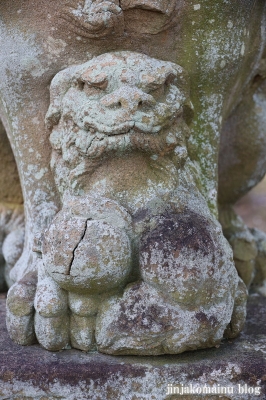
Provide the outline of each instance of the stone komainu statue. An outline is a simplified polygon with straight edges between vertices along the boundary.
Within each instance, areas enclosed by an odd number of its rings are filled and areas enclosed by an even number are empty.
[[[5,45],[1,50],[0,83],[1,115],[18,167],[23,192],[26,221],[23,252],[24,224],[18,189],[2,197],[1,215],[2,271],[5,263],[6,278],[10,287],[7,300],[7,325],[11,338],[22,345],[38,342],[48,350],[59,350],[70,346],[87,351],[96,349],[109,354],[138,354],[143,355],[171,354],[218,345],[223,337],[236,337],[244,325],[247,288],[254,280],[260,293],[265,293],[265,234],[256,230],[249,230],[233,212],[232,204],[263,178],[266,171],[265,92],[265,6],[263,1],[241,0],[236,8],[234,3],[215,4],[210,0],[201,3],[139,0],[67,2],[62,0],[44,6],[31,0],[25,9],[16,0],[12,3],[3,0],[0,5],[0,33]],[[219,165],[219,214],[224,233],[218,219],[217,193]],[[9,154],[6,137],[1,149]]]

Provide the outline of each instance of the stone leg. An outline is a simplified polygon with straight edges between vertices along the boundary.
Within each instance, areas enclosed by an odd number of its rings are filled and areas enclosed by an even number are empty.
[[[53,184],[53,180],[49,171],[49,156],[42,154],[42,149],[49,151],[48,137],[44,136],[44,123],[42,118],[30,110],[34,100],[23,100],[23,112],[11,112],[8,118],[9,124],[4,113],[0,110],[15,157],[19,169],[24,198],[25,222],[25,241],[24,237],[24,213],[20,212],[21,220],[14,231],[7,232],[8,222],[4,223],[5,240],[2,247],[6,266],[6,276],[10,289],[8,294],[7,309],[7,326],[11,337],[15,342],[25,345],[31,344],[36,341],[34,325],[34,301],[37,282],[38,270],[41,260],[41,242],[43,231],[50,224],[52,217],[57,212],[56,195]],[[39,111],[43,109],[43,115],[46,109],[45,100],[39,99],[36,104]],[[14,211],[10,219],[10,223],[16,220]],[[12,100],[5,98],[7,105]],[[0,91],[0,97],[4,94]],[[41,124],[36,123],[37,119]]]
[[[23,200],[17,168],[13,153],[5,131],[1,121],[0,122],[0,290],[6,289],[8,287],[13,283],[10,279],[9,274],[11,269],[12,269],[19,258],[22,252],[24,241],[24,219]]]
[[[14,282],[10,278],[10,272],[20,257],[23,249],[24,243],[24,213],[23,206],[17,205],[16,204],[0,203],[0,290],[6,288],[6,284],[9,288]]]
[[[65,203],[63,209],[58,213],[45,236],[42,257],[38,257],[38,277],[30,283],[27,276],[19,282],[13,285],[9,291],[7,306],[8,329],[13,340],[21,344],[30,344],[35,340],[34,332],[39,343],[45,348],[52,351],[60,350],[71,346],[86,351],[95,349],[95,321],[100,303],[115,293],[119,293],[129,278],[131,267],[131,248],[129,239],[126,232],[121,225],[126,222],[119,215],[115,215],[114,208],[117,204],[113,205],[111,201],[100,201],[78,197],[73,197]],[[98,205],[98,209],[94,209],[93,201]],[[109,214],[110,221],[105,220]],[[99,219],[94,219],[97,214]],[[113,207],[112,213],[109,207]]]

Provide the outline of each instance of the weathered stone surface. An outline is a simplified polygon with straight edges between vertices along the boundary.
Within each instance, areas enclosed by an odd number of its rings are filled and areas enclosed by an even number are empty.
[[[10,340],[3,322],[5,312],[4,299],[2,294],[0,308],[1,312],[0,335],[0,398],[13,400],[21,398],[26,399],[55,399],[59,398],[69,400],[79,399],[102,400],[152,400],[174,400],[183,398],[187,400],[192,400],[204,398],[215,400],[219,397],[193,395],[181,396],[167,396],[167,384],[217,385],[234,387],[234,394],[221,396],[220,398],[230,400],[264,400],[266,395],[266,360],[265,356],[266,328],[265,298],[256,295],[249,298],[247,323],[243,332],[239,338],[229,341],[225,340],[219,347],[211,349],[184,353],[182,355],[153,357],[111,356],[100,354],[95,352],[87,353],[75,350],[69,350],[55,353],[47,352],[38,345],[34,345],[30,347],[21,347]],[[262,387],[259,396],[238,393],[238,384],[242,386],[254,387]]]
[[[18,343],[29,344],[36,339],[49,350],[58,350],[71,344],[84,349],[93,348],[96,342],[102,351],[144,354],[159,354],[164,351],[177,353],[187,349],[215,345],[224,335],[235,336],[243,324],[246,291],[234,268],[231,249],[223,236],[217,217],[218,164],[220,141],[220,202],[226,207],[256,183],[265,173],[265,37],[265,5],[263,1],[239,0],[237,7],[234,2],[190,1],[111,0],[40,2],[29,0],[25,6],[18,0],[0,2],[1,61],[0,66],[0,115],[8,135],[19,169],[25,202],[26,238],[22,256],[16,261],[11,245],[3,246],[10,269],[10,282],[16,282],[9,292],[7,317],[10,334]],[[253,235],[245,226],[239,228],[232,217],[230,240],[239,273],[249,286],[255,274],[257,253],[263,254]],[[139,314],[133,316],[139,331],[132,329],[132,344],[126,350],[118,346],[130,325],[130,311],[135,304]],[[144,348],[135,349],[145,320],[147,329],[158,334],[156,347],[147,339]],[[69,203],[80,203],[95,210],[88,219],[72,210]],[[163,348],[171,315],[178,333]],[[106,214],[100,218],[102,203],[113,203],[114,220]],[[195,338],[190,333],[191,320],[188,315],[196,315]],[[117,306],[124,323],[120,329],[114,310]],[[254,130],[253,146],[247,146],[250,130]],[[19,305],[22,293],[26,293],[25,304]],[[154,303],[161,305],[163,297],[163,306],[154,313]],[[149,321],[150,313],[155,320],[154,327]],[[140,322],[142,308],[146,317]],[[31,285],[33,275],[38,283]],[[94,323],[97,334],[93,339]],[[134,297],[132,287],[138,288]]]
[[[235,212],[243,219],[247,226],[251,228],[255,228],[265,233],[266,231],[266,211],[265,207],[266,199],[266,176],[262,181],[243,197],[234,205]]]

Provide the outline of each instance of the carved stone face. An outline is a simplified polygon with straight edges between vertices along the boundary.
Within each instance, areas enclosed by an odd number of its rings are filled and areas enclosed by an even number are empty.
[[[50,126],[60,122],[54,129],[50,139],[53,148],[63,153],[63,159],[73,160],[73,152],[78,151],[83,157],[96,158],[104,152],[116,150],[122,151],[136,149],[156,153],[173,151],[179,141],[183,139],[185,127],[182,116],[184,104],[188,104],[185,75],[183,69],[175,64],[153,59],[142,54],[127,52],[120,52],[101,55],[80,66],[67,69],[53,81],[51,89],[52,102],[47,115],[47,121]]]

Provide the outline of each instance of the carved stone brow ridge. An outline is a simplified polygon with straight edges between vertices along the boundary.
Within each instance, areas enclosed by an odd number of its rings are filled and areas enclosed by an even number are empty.
[[[174,12],[176,8],[176,0],[110,0],[106,1],[98,0],[85,0],[83,7],[79,4],[78,8],[65,7],[60,14],[60,18],[67,21],[69,28],[73,30],[81,36],[95,39],[110,35],[115,33],[122,34],[124,30],[124,11],[135,9],[142,9],[147,11],[156,12],[167,16],[167,19],[159,31],[166,30],[174,18]]]
[[[124,0],[120,0],[120,7],[124,10],[136,8],[140,8],[143,9],[163,13],[161,14],[171,15],[175,8],[175,5],[176,1],[174,0]]]

